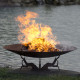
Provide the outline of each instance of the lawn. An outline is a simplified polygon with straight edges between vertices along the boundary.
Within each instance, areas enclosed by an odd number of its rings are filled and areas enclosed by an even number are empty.
[[[16,74],[12,73],[7,72],[11,69],[5,68],[0,68],[0,80],[80,80],[80,76],[69,76],[55,75],[44,75],[46,76],[42,75],[33,75],[21,74],[17,73],[19,74],[15,73]]]

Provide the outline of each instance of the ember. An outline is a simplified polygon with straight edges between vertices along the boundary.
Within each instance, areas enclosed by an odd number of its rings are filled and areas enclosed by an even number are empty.
[[[44,38],[35,38],[34,40],[24,45],[28,48],[29,52],[30,51],[43,52],[47,52],[56,51],[60,51],[58,49],[54,48],[54,46],[47,41],[46,42]],[[36,44],[35,42],[36,40]],[[35,45],[37,46],[34,46]]]
[[[56,49],[56,47],[55,46],[60,43],[56,41],[56,35],[55,37],[52,33],[52,29],[47,25],[45,25],[37,23],[36,22],[34,19],[35,18],[39,15],[36,13],[27,11],[25,16],[21,15],[17,17],[17,21],[19,21],[20,22],[19,27],[20,28],[18,38],[21,44],[22,44],[27,47],[29,51],[44,52],[58,51],[60,50]]]

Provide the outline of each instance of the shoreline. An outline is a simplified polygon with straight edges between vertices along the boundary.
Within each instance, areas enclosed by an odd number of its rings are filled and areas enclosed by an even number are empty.
[[[19,68],[13,69],[14,68],[4,67],[0,67],[0,70],[5,70],[6,72],[6,69],[8,73],[16,74],[20,74],[33,75],[55,75],[68,76],[80,76],[80,72],[69,70],[60,69],[60,71],[56,69],[52,69],[44,70],[32,70],[29,68],[21,68],[23,69]]]
[[[61,5],[65,5],[63,6],[68,5],[80,5],[80,0],[70,1],[67,2],[63,1],[64,2],[54,0],[53,2],[53,0],[49,1],[50,0],[45,0],[45,2],[42,1],[44,0],[6,0],[8,1],[4,0],[0,0],[0,7],[21,7],[32,6],[36,5],[34,6],[39,5],[45,5],[46,4],[56,6]]]

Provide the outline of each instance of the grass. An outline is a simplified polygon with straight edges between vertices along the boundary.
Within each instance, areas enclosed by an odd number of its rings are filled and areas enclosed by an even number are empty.
[[[14,73],[16,74],[12,73],[8,73],[9,69],[7,68],[0,68],[0,80],[80,80],[80,77],[78,76],[69,76],[55,75],[47,75],[43,76],[41,75],[42,76],[38,75],[30,75],[24,74],[20,74]]]

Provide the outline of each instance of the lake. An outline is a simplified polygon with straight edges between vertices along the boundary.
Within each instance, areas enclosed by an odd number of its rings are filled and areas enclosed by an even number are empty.
[[[15,19],[18,15],[25,14],[27,10],[30,11],[31,11],[35,12],[39,14],[39,18],[37,18],[37,22],[49,25],[52,29],[54,35],[57,36],[57,41],[61,41],[60,42],[65,44],[74,46],[78,48],[78,49],[74,51],[67,54],[62,55],[59,59],[59,63],[60,69],[71,70],[80,72],[80,6],[78,5],[62,6],[54,6],[50,5],[52,6],[46,5],[38,5],[40,6],[24,7],[0,7],[0,66],[5,67],[3,66],[8,66],[8,65],[14,68],[17,68],[21,66],[21,60],[20,56],[14,53],[8,51],[4,49],[3,50],[3,46],[11,44],[15,44],[19,43],[18,39],[17,39],[19,27],[18,26],[18,21],[17,23]],[[26,58],[28,62],[32,62],[36,64],[37,66],[39,61],[39,60],[35,58],[28,58],[30,57]],[[43,58],[42,61],[42,65],[46,63],[47,62],[52,62],[54,58]]]

